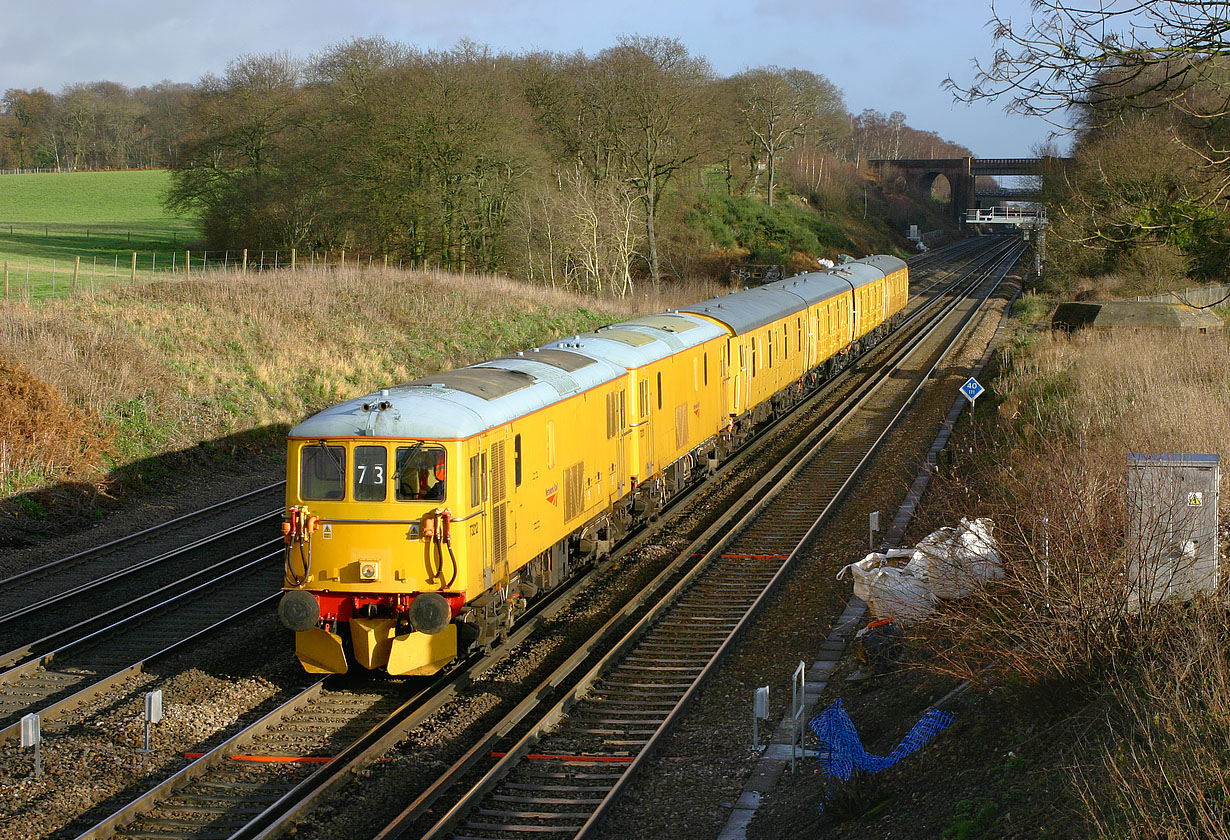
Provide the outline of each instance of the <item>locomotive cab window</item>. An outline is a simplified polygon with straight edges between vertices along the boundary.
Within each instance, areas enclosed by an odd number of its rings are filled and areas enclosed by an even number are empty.
[[[343,446],[327,446],[322,443],[304,446],[301,451],[300,497],[305,500],[340,500],[344,498],[346,451]]]
[[[442,447],[418,445],[397,448],[396,455],[396,500],[401,501],[438,501],[445,499],[446,489],[446,453]]]
[[[384,501],[386,497],[386,466],[387,452],[384,446],[363,445],[354,447],[353,496],[354,501]]]

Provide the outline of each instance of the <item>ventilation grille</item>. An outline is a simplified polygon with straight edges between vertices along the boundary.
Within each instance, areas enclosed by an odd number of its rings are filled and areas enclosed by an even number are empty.
[[[566,522],[580,515],[583,510],[583,498],[584,464],[581,462],[566,469],[564,475],[564,517]]]
[[[494,508],[493,523],[493,555],[494,563],[499,566],[507,561],[507,505],[500,505]]]
[[[685,448],[688,442],[688,413],[686,404],[682,404],[677,407],[675,412],[676,426],[676,449],[681,449]]]
[[[491,491],[493,504],[498,504],[506,499],[506,463],[505,450],[506,444],[503,440],[493,444],[491,450],[492,463],[491,468]]]

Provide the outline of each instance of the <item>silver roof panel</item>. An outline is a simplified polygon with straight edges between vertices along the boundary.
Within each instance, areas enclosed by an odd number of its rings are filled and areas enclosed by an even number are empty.
[[[810,306],[851,291],[852,287],[848,280],[829,271],[802,274],[765,285],[769,288],[776,288],[790,292],[803,298]]]
[[[826,272],[847,280],[856,288],[875,282],[883,278],[886,273],[879,268],[861,261],[855,261],[835,267]]]
[[[587,355],[627,369],[639,368],[691,347],[697,346],[726,334],[725,330],[710,321],[681,312],[671,312],[641,318],[601,328],[594,331],[551,343],[545,347]]]
[[[804,298],[790,290],[766,286],[747,290],[725,296],[719,297],[681,308],[680,312],[689,312],[708,317],[727,325],[738,336],[788,316],[804,308],[806,304]]]
[[[879,269],[887,275],[903,269],[907,268],[907,263],[899,258],[889,255],[872,255],[856,261],[856,262],[870,265]]]

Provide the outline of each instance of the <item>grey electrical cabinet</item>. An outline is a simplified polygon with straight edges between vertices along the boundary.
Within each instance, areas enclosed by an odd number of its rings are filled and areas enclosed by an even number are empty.
[[[1128,520],[1127,563],[1135,594],[1141,603],[1151,604],[1171,598],[1188,600],[1200,593],[1215,593],[1218,582],[1219,550],[1217,535],[1218,493],[1220,474],[1219,456],[1215,454],[1134,454],[1128,454],[1127,472]]]

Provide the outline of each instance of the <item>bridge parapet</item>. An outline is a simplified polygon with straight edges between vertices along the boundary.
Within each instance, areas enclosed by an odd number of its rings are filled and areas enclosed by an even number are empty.
[[[1044,227],[1047,223],[1047,216],[1044,208],[1038,207],[992,207],[966,210],[962,222],[969,224],[986,224],[1038,228]]]

